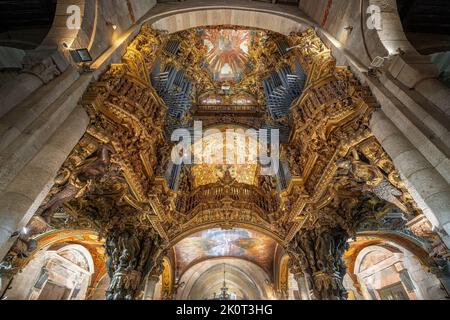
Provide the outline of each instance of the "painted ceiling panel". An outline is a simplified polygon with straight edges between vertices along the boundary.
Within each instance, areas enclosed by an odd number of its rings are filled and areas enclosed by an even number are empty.
[[[200,232],[186,238],[176,245],[176,254],[180,272],[184,271],[195,263],[209,258],[228,257],[237,257],[252,261],[257,264],[270,273],[272,269],[274,252],[276,248],[276,242],[269,237],[258,232],[242,229],[223,230],[217,228]]]
[[[206,62],[211,73],[212,73],[214,80],[221,82],[226,81],[238,81],[241,79],[246,67],[249,58],[248,54],[251,37],[251,32],[247,30],[219,29],[205,29],[202,36],[205,45],[208,51],[206,58]]]

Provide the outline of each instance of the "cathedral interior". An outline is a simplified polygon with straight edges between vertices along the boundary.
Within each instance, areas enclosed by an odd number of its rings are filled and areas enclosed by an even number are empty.
[[[450,300],[450,3],[446,0],[233,0],[187,1],[125,0],[0,0],[0,300]]]

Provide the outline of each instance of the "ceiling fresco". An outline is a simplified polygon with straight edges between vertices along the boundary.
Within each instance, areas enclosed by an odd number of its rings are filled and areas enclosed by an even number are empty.
[[[267,271],[271,272],[273,263],[273,257],[276,246],[276,242],[269,237],[258,232],[244,229],[239,229],[225,230],[217,228],[211,229],[197,233],[186,238],[177,244],[175,248],[180,273],[184,271],[195,262],[204,260],[208,258],[225,257],[236,257],[245,259],[253,262],[257,264]]]
[[[212,73],[214,80],[220,82],[227,81],[238,82],[241,78],[246,69],[249,58],[249,44],[250,46],[252,36],[251,31],[247,30],[221,29],[204,29],[202,33],[202,40],[207,48],[206,63],[210,72]]]

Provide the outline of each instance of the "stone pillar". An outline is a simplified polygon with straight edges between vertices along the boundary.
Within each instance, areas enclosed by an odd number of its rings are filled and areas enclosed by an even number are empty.
[[[85,110],[78,106],[74,110],[33,158],[5,189],[0,192],[0,260],[3,259],[16,240],[12,235],[26,226],[47,195],[53,184],[56,174],[74,147],[85,132],[89,122],[89,118]]]
[[[429,271],[437,277],[446,293],[449,298],[450,296],[450,263],[446,260],[442,260],[441,264],[440,262],[438,266],[439,267],[432,268],[431,267]]]
[[[23,67],[22,72],[17,77],[0,88],[0,95],[2,98],[0,101],[0,118],[4,115],[18,104],[25,100],[28,96],[39,88],[47,84],[60,75],[68,68],[69,64],[62,54],[55,50],[40,50],[36,51],[29,51],[22,61]]]
[[[141,297],[145,288],[145,281],[148,274],[153,272],[160,264],[160,260],[164,251],[164,245],[162,239],[152,230],[141,231],[130,228],[126,230],[114,230],[108,236],[105,245],[108,258],[106,265],[108,273],[111,279],[110,285],[106,292],[106,300],[136,300]]]
[[[155,295],[155,290],[156,286],[160,279],[160,276],[158,275],[149,275],[149,276],[147,279],[143,300],[155,300],[154,293]]]
[[[343,284],[343,279],[346,273],[346,266],[342,256],[348,247],[347,241],[349,235],[339,227],[318,226],[311,230],[300,230],[288,247],[288,251],[291,257],[300,267],[304,276],[306,289],[311,292],[311,299],[324,300],[343,300],[347,299],[348,293]]]
[[[294,277],[297,283],[300,296],[301,296],[301,300],[311,300],[311,292],[305,277],[305,275],[301,272],[294,274]]]
[[[450,186],[444,178],[439,173],[400,131],[388,117],[381,110],[377,110],[373,115],[370,125],[373,133],[383,147],[393,160],[395,166],[401,174],[406,185],[412,196],[429,220],[436,226],[444,231],[441,235],[444,242],[450,249]]]

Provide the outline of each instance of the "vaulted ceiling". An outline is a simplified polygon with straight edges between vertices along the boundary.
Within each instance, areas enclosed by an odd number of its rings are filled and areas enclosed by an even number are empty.
[[[445,34],[450,36],[450,8],[448,0],[397,0],[399,13],[405,32],[422,33]]]
[[[181,274],[194,265],[204,260],[228,257],[238,258],[250,261],[254,263],[270,274],[272,274],[273,262],[274,255],[277,244],[274,240],[258,232],[242,229],[225,230],[219,229],[211,229],[194,234],[184,239],[175,246],[178,270]]]
[[[52,25],[55,16],[56,8],[56,0],[0,0],[0,45],[9,46],[24,49],[32,49],[38,46],[46,36]]]

